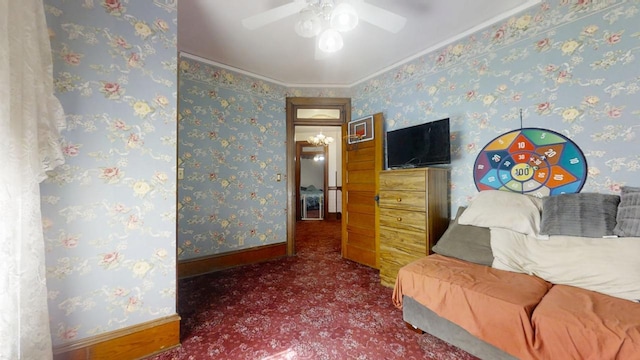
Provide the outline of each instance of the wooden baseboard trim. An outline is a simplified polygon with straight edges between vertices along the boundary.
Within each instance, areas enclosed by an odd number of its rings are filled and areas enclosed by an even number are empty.
[[[286,243],[275,244],[263,246],[217,255],[210,256],[184,261],[179,261],[177,266],[178,278],[185,278],[204,274],[221,270],[238,266],[261,262],[275,259],[287,256],[287,250]]]
[[[139,359],[174,348],[180,345],[180,316],[176,314],[167,317],[99,335],[53,348],[54,360],[80,360],[117,359],[130,360]]]

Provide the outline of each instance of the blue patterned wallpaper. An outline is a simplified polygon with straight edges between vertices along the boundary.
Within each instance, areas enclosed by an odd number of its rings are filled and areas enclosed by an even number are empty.
[[[178,150],[179,166],[184,169],[184,178],[178,181],[178,259],[187,259],[216,254],[262,245],[286,242],[286,181],[276,182],[276,174],[286,175],[286,127],[283,88],[260,80],[250,79],[228,71],[214,68],[206,64],[182,57],[180,61],[179,140]]]
[[[453,142],[451,172],[452,209],[465,204],[477,192],[473,179],[473,164],[480,150],[498,135],[521,127],[520,112],[523,126],[545,128],[561,133],[574,141],[584,151],[588,164],[588,178],[582,192],[616,193],[622,185],[640,185],[640,144],[637,133],[640,128],[640,67],[636,58],[640,49],[640,1],[609,1],[561,0],[544,2],[536,7],[358,85],[352,89],[354,118],[377,112],[384,112],[389,130],[450,117]]]
[[[51,37],[56,93],[67,115],[67,129],[63,133],[66,164],[56,169],[41,187],[50,317],[53,342],[56,346],[171,315],[176,314],[176,193],[176,172],[177,61],[176,57],[177,17],[175,1],[82,1],[44,0]]]
[[[286,97],[344,97],[349,89],[341,88],[290,88],[212,65],[205,60],[190,56],[181,56],[180,61],[179,137],[178,146],[179,166],[184,169],[184,179],[178,181],[178,260],[186,260],[260,246],[286,242]],[[277,173],[282,175],[282,181],[276,182]]]
[[[617,1],[554,0],[545,3],[348,89],[288,88],[184,57],[180,61],[180,99],[176,99],[176,4],[169,0],[77,2],[46,0],[55,66],[54,73],[58,95],[68,115],[69,129],[64,133],[67,162],[42,187],[51,317],[54,345],[79,339],[175,313],[175,246],[181,260],[286,241],[286,181],[275,182],[276,173],[285,174],[285,100],[287,96],[352,97],[353,119],[383,111],[390,130],[446,117],[453,119],[452,208],[466,203],[476,192],[472,176],[472,166],[480,149],[499,134],[520,127],[520,110],[525,127],[546,127],[569,137],[581,147],[589,164],[589,178],[583,191],[616,193],[621,185],[639,185],[640,145],[635,133],[640,125],[638,98],[640,71],[636,58],[640,43],[639,0]],[[175,183],[176,163],[185,169],[185,179]]]
[[[523,126],[545,128],[561,133],[576,142],[587,158],[589,175],[583,191],[616,193],[623,184],[638,185],[637,176],[640,165],[639,145],[636,135],[640,110],[635,104],[640,81],[640,70],[634,57],[639,48],[638,1],[561,1],[545,1],[535,7],[348,89],[329,89],[287,88],[191,59],[183,59],[180,107],[181,111],[180,148],[199,149],[198,159],[186,163],[184,171],[191,176],[179,186],[181,209],[179,215],[179,259],[185,259],[271,243],[286,241],[284,231],[285,184],[273,183],[274,174],[284,170],[284,104],[286,96],[331,96],[352,97],[353,119],[379,112],[384,113],[388,130],[450,117],[452,122],[451,209],[464,204],[477,192],[473,179],[473,164],[480,150],[498,135],[521,127],[520,112]],[[255,126],[271,130],[275,148],[257,153],[252,145],[247,152],[239,148],[220,147],[219,140],[209,139],[208,130],[222,131],[221,139],[237,134],[256,133]],[[251,156],[265,164],[256,182],[249,176],[223,191],[221,181],[233,175],[236,170],[255,171]],[[208,179],[210,169],[219,169],[223,175],[216,179]],[[237,207],[230,199],[234,196],[248,206]],[[206,160],[215,152],[221,166]],[[276,195],[272,201],[261,200],[264,193]],[[265,141],[259,135],[243,145]],[[181,159],[195,151],[179,150]],[[270,238],[260,229],[274,229]],[[221,198],[215,203],[210,202],[212,193]],[[233,170],[226,164],[234,162],[239,169]],[[238,185],[253,191],[239,191]],[[206,164],[211,167],[206,171],[201,170]],[[257,210],[260,200],[265,206]]]

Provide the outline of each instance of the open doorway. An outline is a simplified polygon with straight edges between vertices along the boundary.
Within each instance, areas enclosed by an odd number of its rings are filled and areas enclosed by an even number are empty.
[[[310,220],[319,218],[309,216],[309,212],[303,214],[305,207],[301,205],[307,200],[306,205],[319,208],[320,219],[336,220],[341,209],[341,170],[342,161],[341,156],[342,144],[340,140],[341,136],[341,127],[333,125],[329,126],[295,126],[296,154],[296,184],[295,191],[297,191],[296,198],[296,220]],[[308,141],[309,138],[317,137],[319,135],[333,140],[326,146],[313,144]],[[323,201],[316,205],[314,196]],[[315,215],[315,211],[310,214]]]
[[[339,190],[342,180],[339,174],[341,153],[341,125],[349,121],[351,114],[350,98],[287,98],[287,237],[287,255],[295,255],[295,228],[297,220],[301,220],[303,207],[301,188],[306,186],[300,182],[298,171],[303,156],[297,152],[298,146],[303,146],[309,136],[320,134],[332,136],[334,140],[333,144],[326,147],[325,163],[326,169],[323,175],[323,182],[322,211],[325,217],[330,215],[329,209],[338,212]],[[320,198],[316,192],[317,198],[320,202]]]
[[[318,145],[314,145],[305,140],[300,141],[296,140],[296,178],[296,183],[297,199],[300,199],[296,203],[296,221],[303,220],[303,221],[316,220],[324,220],[329,212],[328,205],[329,196],[328,187],[329,187],[328,176],[329,169],[328,164],[331,159],[329,155],[328,146]],[[296,139],[299,138],[297,132]]]

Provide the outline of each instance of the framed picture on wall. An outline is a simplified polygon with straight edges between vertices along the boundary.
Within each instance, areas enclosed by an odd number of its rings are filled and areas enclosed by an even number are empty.
[[[359,119],[349,122],[348,131],[348,143],[350,144],[357,143],[374,139],[373,122],[373,116],[369,116],[364,118]]]

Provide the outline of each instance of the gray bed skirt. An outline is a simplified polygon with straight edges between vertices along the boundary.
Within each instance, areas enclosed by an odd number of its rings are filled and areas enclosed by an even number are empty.
[[[459,326],[439,316],[410,297],[403,296],[403,317],[404,321],[423,331],[439,338],[473,355],[482,359],[493,360],[511,360],[518,359],[511,355],[477,338]]]

